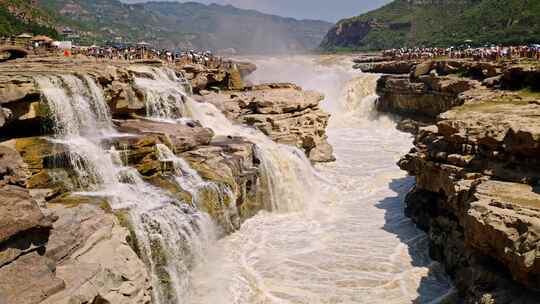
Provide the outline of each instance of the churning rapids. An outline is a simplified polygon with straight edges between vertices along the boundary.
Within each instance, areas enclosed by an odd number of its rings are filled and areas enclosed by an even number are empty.
[[[352,71],[349,57],[293,57],[285,59],[253,59],[259,68],[252,78],[253,82],[295,82],[306,89],[318,90],[326,95],[324,108],[333,115],[328,132],[330,142],[335,150],[337,162],[312,166],[302,152],[294,148],[276,144],[256,130],[231,124],[213,105],[196,102],[189,97],[189,87],[170,70],[138,66],[153,77],[137,79],[134,83],[146,94],[148,119],[184,124],[187,117],[197,120],[217,134],[241,136],[256,144],[257,157],[261,160],[261,176],[267,188],[266,207],[273,212],[262,212],[245,222],[237,233],[219,239],[215,225],[207,214],[198,208],[204,192],[213,191],[219,197],[235,202],[231,189],[205,181],[187,163],[163,145],[157,147],[159,159],[173,164],[178,185],[192,194],[193,202],[176,201],[165,191],[146,183],[136,170],[127,166],[120,152],[105,144],[114,137],[131,136],[116,132],[101,90],[89,76],[63,75],[35,76],[52,113],[54,135],[51,140],[67,147],[70,165],[74,170],[81,194],[108,197],[114,210],[127,210],[138,241],[138,249],[152,276],[153,302],[158,304],[377,303],[437,303],[453,289],[439,265],[430,260],[427,254],[426,237],[403,214],[402,198],[414,183],[394,164],[411,146],[411,136],[396,131],[391,118],[377,116],[373,110],[377,77]],[[228,212],[233,215],[239,211],[232,206]],[[239,223],[224,223],[233,227]]]
[[[402,198],[414,183],[395,164],[399,157],[410,149],[412,138],[408,135],[397,131],[392,119],[374,114],[375,91],[377,76],[362,74],[351,69],[350,57],[324,57],[318,58],[294,57],[285,59],[255,59],[258,69],[251,78],[253,82],[275,82],[292,81],[307,89],[318,90],[326,95],[323,107],[333,115],[328,131],[329,139],[335,150],[337,162],[317,166],[318,176],[324,180],[323,186],[313,190],[323,202],[310,201],[302,212],[290,213],[262,213],[247,221],[238,232],[220,241],[210,252],[209,263],[201,264],[193,271],[192,303],[414,303],[438,303],[450,292],[451,285],[440,266],[429,259],[426,237],[404,216]]]

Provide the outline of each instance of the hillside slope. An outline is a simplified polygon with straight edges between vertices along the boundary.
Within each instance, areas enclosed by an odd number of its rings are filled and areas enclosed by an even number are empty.
[[[385,6],[363,15],[339,21],[328,33],[321,44],[321,48],[328,50],[350,49],[361,50],[370,50],[401,47],[406,46],[447,46],[463,44],[466,40],[472,40],[474,44],[515,44],[540,42],[540,1],[522,0],[396,0]]]
[[[31,32],[37,34],[44,34],[55,37],[57,36],[57,32],[52,27],[53,22],[49,15],[45,12],[36,7],[32,6],[28,0],[0,0],[0,37],[15,35],[24,32]]]
[[[298,20],[265,14],[252,10],[239,9],[232,6],[206,5],[198,3],[156,2],[133,4],[125,4],[117,0],[38,0],[39,6],[51,14],[55,14],[59,24],[67,25],[85,33],[89,40],[98,42],[122,37],[124,41],[133,41],[144,40],[161,47],[172,48],[180,48],[185,47],[219,49],[232,48],[245,52],[258,53],[265,52],[270,53],[292,51],[299,51],[316,48],[332,25],[324,21]]]

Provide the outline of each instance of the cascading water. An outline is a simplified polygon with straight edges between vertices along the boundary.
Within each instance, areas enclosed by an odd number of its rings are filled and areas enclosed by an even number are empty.
[[[318,179],[309,161],[303,152],[295,148],[275,143],[259,131],[255,129],[233,124],[213,104],[197,102],[190,98],[186,92],[182,90],[185,82],[177,77],[170,69],[158,69],[147,67],[140,67],[138,70],[152,76],[151,78],[140,78],[136,82],[140,89],[153,98],[151,102],[155,108],[167,108],[167,104],[182,104],[183,114],[200,122],[203,126],[211,129],[219,136],[238,136],[255,143],[257,156],[261,161],[261,172],[267,194],[265,200],[268,205],[268,209],[281,212],[296,211],[302,211],[320,200],[318,193],[314,193],[312,189],[317,189]],[[153,116],[158,119],[173,120],[181,117],[172,111],[162,111]]]
[[[124,166],[119,152],[113,148],[106,150],[103,146],[104,139],[119,136],[114,129],[111,117],[101,91],[93,79],[87,76],[64,75],[50,76],[35,77],[49,107],[54,124],[55,142],[61,143],[67,147],[70,165],[76,173],[80,195],[107,197],[113,210],[128,212],[139,251],[152,273],[153,296],[154,302],[159,304],[180,303],[191,295],[190,269],[203,260],[210,245],[216,238],[215,226],[208,215],[201,211],[208,192],[214,193],[229,209],[225,209],[222,226],[231,231],[240,226],[235,205],[224,202],[236,202],[233,191],[227,187],[204,181],[185,161],[177,156],[165,145],[157,145],[157,152],[161,162],[172,163],[176,183],[193,197],[191,202],[179,202],[168,193],[145,182],[135,169]],[[178,78],[172,70],[142,67],[131,68],[149,77],[136,77],[135,85],[144,92],[147,103],[147,112],[151,119],[174,121],[180,120],[188,114],[220,135],[241,136],[255,143],[263,174],[264,182],[268,189],[269,209],[281,211],[303,210],[307,202],[316,201],[309,190],[316,182],[312,168],[303,153],[296,149],[276,144],[257,131],[230,123],[220,111],[210,104],[197,103],[188,97],[185,81]]]
[[[187,107],[192,117],[201,122],[203,126],[211,128],[217,135],[242,137],[256,144],[256,153],[261,162],[260,168],[268,193],[266,200],[271,210],[281,212],[304,211],[316,204],[320,198],[313,191],[320,182],[309,161],[303,152],[296,148],[275,143],[259,131],[239,125],[234,125],[213,105],[209,103],[199,103],[187,98]]]
[[[104,139],[116,136],[103,95],[96,83],[89,77],[72,75],[36,76],[36,80],[47,100],[54,123],[55,136],[52,140],[67,146],[70,166],[76,173],[80,194],[107,197],[113,209],[127,212],[142,256],[152,273],[153,299],[156,304],[183,303],[246,303],[409,303],[415,300],[419,303],[437,303],[451,287],[442,271],[427,256],[426,239],[403,214],[401,198],[413,182],[393,165],[398,157],[410,147],[410,137],[394,130],[391,119],[377,118],[372,110],[376,77],[353,72],[339,64],[320,65],[302,56],[289,61],[278,59],[258,61],[259,71],[255,78],[268,80],[272,67],[279,67],[279,81],[294,81],[308,89],[322,90],[328,97],[324,105],[333,115],[328,135],[338,157],[337,163],[320,165],[316,173],[302,152],[290,147],[276,144],[256,130],[231,124],[214,105],[193,101],[186,92],[185,84],[172,70],[143,67],[133,67],[140,75],[134,84],[146,94],[148,114],[154,119],[173,121],[189,116],[210,128],[218,135],[241,136],[255,143],[265,185],[268,189],[267,202],[270,210],[287,211],[311,210],[308,212],[262,212],[246,222],[237,233],[217,241],[215,227],[208,215],[199,209],[204,199],[202,194],[209,189],[230,200],[234,200],[231,189],[206,182],[180,158],[165,146],[157,146],[160,161],[173,164],[174,180],[194,198],[191,202],[179,202],[168,193],[145,182],[135,169],[124,166],[118,151],[105,149],[102,144]],[[324,199],[332,204],[319,204]],[[328,182],[321,184],[319,176]]]
[[[415,227],[403,214],[402,198],[413,183],[395,164],[399,157],[410,149],[411,136],[395,130],[395,124],[387,117],[376,115],[373,106],[377,76],[352,71],[350,60],[331,59],[320,65],[316,58],[305,57],[252,59],[259,69],[251,79],[255,81],[294,81],[305,88],[322,91],[327,97],[323,105],[333,115],[328,132],[329,138],[338,159],[336,163],[317,165],[319,175],[329,182],[330,203],[311,213],[262,213],[245,222],[238,232],[220,241],[208,259],[209,263],[199,265],[193,273],[194,294],[191,299],[192,304],[213,303],[217,304],[318,303],[439,303],[451,289],[450,282],[439,265],[428,257],[426,236]]]
[[[75,171],[79,186],[80,195],[107,197],[113,210],[128,212],[140,252],[151,271],[152,277],[154,302],[160,304],[181,302],[189,291],[189,269],[193,267],[197,259],[203,258],[208,246],[215,241],[214,226],[208,215],[195,208],[190,204],[173,199],[168,193],[145,182],[135,169],[123,166],[119,153],[113,149],[107,151],[102,146],[102,139],[118,136],[112,126],[112,121],[101,91],[97,85],[90,77],[70,75],[35,76],[36,82],[49,106],[55,135],[52,141],[59,143],[66,147],[71,169]],[[193,179],[198,179],[191,170],[186,170],[194,178],[178,179],[179,185],[189,191],[193,186]]]
[[[184,105],[184,99],[191,90],[189,83],[183,79],[177,77],[175,73],[171,69],[157,68],[146,66],[133,66],[132,69],[140,73],[153,76],[151,77],[144,77],[140,76],[135,78],[135,86],[141,89],[145,95],[146,109],[147,115],[154,119],[168,120],[181,118],[186,116],[186,111]]]
[[[202,211],[206,208],[205,203],[211,203],[204,200],[210,197],[216,197],[220,208],[224,213],[217,219],[226,231],[235,231],[240,225],[240,221],[236,204],[236,197],[232,190],[227,186],[221,186],[215,183],[206,181],[183,159],[174,154],[168,147],[162,144],[158,144],[157,149],[160,161],[172,163],[175,175],[174,177],[177,184],[192,195],[192,204]]]

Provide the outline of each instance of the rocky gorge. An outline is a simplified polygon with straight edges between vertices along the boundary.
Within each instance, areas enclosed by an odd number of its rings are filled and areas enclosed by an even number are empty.
[[[384,73],[378,81],[377,92],[379,96],[376,105],[378,111],[397,114],[400,118],[399,128],[415,134],[414,148],[399,161],[398,165],[416,178],[416,183],[405,199],[406,213],[420,228],[428,233],[430,256],[441,263],[453,278],[460,297],[467,303],[537,303],[539,298],[540,252],[539,248],[540,208],[538,155],[539,151],[540,67],[536,64],[523,62],[492,63],[462,60],[388,61],[366,62],[360,60],[356,67],[370,73]]]
[[[489,63],[455,60],[388,62],[378,57],[356,60],[363,73],[350,70],[350,58],[260,58],[255,64],[268,73],[251,78],[255,65],[239,62],[227,69],[210,69],[200,65],[165,66],[157,60],[130,64],[76,59],[31,58],[0,65],[1,136],[0,153],[0,277],[10,280],[0,280],[0,303],[226,303],[293,302],[382,303],[535,303],[537,298],[537,144],[538,68],[528,63]],[[413,149],[409,135],[396,130],[392,120],[373,111],[398,115],[398,128],[415,134]],[[416,183],[394,164],[401,154],[400,167],[416,178]],[[281,83],[276,78],[301,84]],[[453,278],[453,286],[444,270]]]
[[[245,85],[238,69],[213,69],[192,65],[168,69],[159,62],[143,62],[139,64],[101,63],[79,59],[74,60],[32,58],[0,65],[0,215],[0,277],[14,279],[0,281],[0,303],[175,303],[182,295],[181,274],[193,265],[196,253],[208,242],[239,229],[242,223],[259,211],[276,209],[269,201],[280,189],[272,179],[274,174],[258,143],[245,137],[219,135],[196,119],[189,119],[198,102],[213,103],[232,120],[259,130],[277,142],[297,146],[313,162],[334,161],[332,149],[325,138],[329,115],[318,107],[323,97],[318,93],[304,90],[292,84]],[[194,100],[188,95],[191,88],[198,94]],[[217,223],[215,230],[206,224],[207,220]],[[179,266],[171,264],[173,259],[180,259]]]

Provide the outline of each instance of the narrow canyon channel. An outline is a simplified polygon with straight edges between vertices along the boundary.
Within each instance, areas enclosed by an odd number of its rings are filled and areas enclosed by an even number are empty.
[[[451,284],[440,266],[429,258],[426,235],[415,228],[413,224],[403,213],[403,197],[415,182],[396,166],[396,161],[413,146],[411,135],[397,131],[391,117],[377,115],[374,111],[376,75],[363,74],[351,68],[350,58],[337,56],[327,57],[298,57],[281,58],[250,58],[259,68],[250,78],[253,83],[293,81],[306,89],[318,90],[326,95],[323,106],[332,116],[328,130],[329,140],[335,151],[337,162],[315,165],[316,183],[309,185],[309,196],[305,198],[301,210],[290,212],[263,212],[245,222],[239,231],[218,241],[209,251],[191,274],[190,303],[428,303],[438,303],[453,290]],[[298,187],[292,183],[287,187]]]
[[[177,72],[170,67],[149,65],[109,66],[111,75],[88,68],[76,73],[70,70],[22,72],[11,84],[24,81],[44,110],[42,127],[45,136],[15,139],[4,143],[3,149],[38,150],[38,162],[33,177],[34,194],[55,197],[46,205],[59,216],[46,243],[48,256],[59,261],[51,291],[43,304],[78,303],[232,304],[281,304],[440,303],[455,291],[441,266],[428,257],[428,238],[404,215],[403,198],[415,183],[395,163],[412,148],[412,136],[397,130],[393,118],[375,112],[377,76],[353,70],[350,56],[289,56],[281,58],[262,57],[246,59],[259,67],[247,80],[256,85],[223,93],[206,91],[193,94],[197,87],[184,72]],[[261,126],[251,127],[238,123],[225,108],[231,101],[251,114],[250,120],[264,124],[272,121],[271,131],[285,131],[278,135],[301,142],[286,145]],[[75,254],[69,255],[86,238],[94,242]],[[318,107],[323,96],[313,91],[324,93],[323,109],[332,115],[327,129],[328,115]],[[73,223],[93,222],[86,232]],[[335,162],[316,162],[334,159],[324,131],[334,149]],[[23,153],[31,164],[37,163],[31,154]],[[64,284],[62,292],[56,292],[56,282]],[[96,270],[94,261],[100,261],[103,268]],[[278,82],[294,82],[306,90],[291,85]],[[62,188],[46,188],[57,182]],[[233,99],[246,93],[239,102]],[[37,178],[47,173],[45,181]]]

